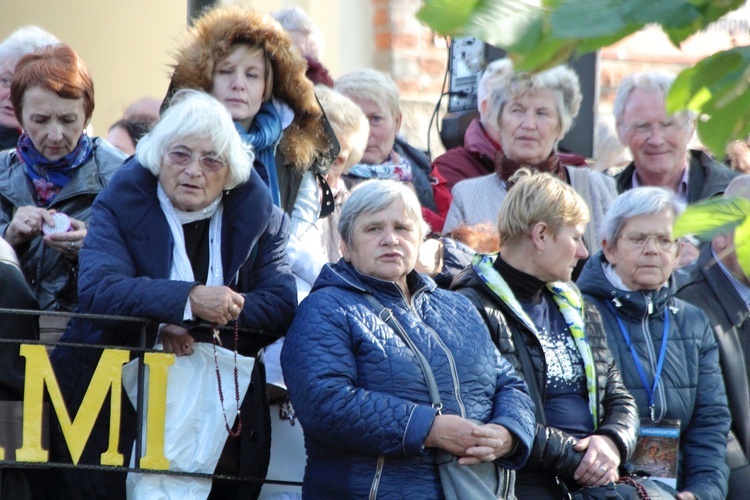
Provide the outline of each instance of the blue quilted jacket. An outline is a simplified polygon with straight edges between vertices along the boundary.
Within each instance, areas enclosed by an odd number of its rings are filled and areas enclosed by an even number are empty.
[[[516,470],[526,462],[533,436],[535,414],[525,385],[494,348],[484,323],[466,298],[437,288],[434,282],[413,272],[407,277],[412,296],[410,305],[396,284],[361,275],[344,259],[323,269],[310,294],[301,304],[286,338],[281,358],[284,375],[296,413],[303,427],[308,458],[303,487],[304,498],[442,498],[434,451],[422,447],[437,414],[431,406],[427,385],[421,369],[412,351],[376,314],[362,293],[371,292],[385,307],[390,309],[430,363],[440,392],[444,412],[502,425],[515,435],[519,444],[514,453],[497,461],[503,467]]]

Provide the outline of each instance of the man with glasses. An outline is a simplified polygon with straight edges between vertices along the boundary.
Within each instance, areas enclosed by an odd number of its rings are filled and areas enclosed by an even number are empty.
[[[737,174],[716,161],[704,152],[689,149],[688,145],[695,131],[695,115],[689,111],[683,111],[670,116],[666,110],[665,101],[674,77],[657,73],[636,73],[625,77],[618,88],[614,104],[614,112],[618,135],[622,144],[628,147],[634,160],[615,178],[619,193],[640,186],[658,186],[670,189],[685,202],[690,203],[709,198],[722,193],[731,179]]]
[[[704,310],[713,328],[719,349],[720,359],[732,420],[732,425],[728,440],[727,461],[730,471],[728,498],[746,498],[750,483],[750,412],[750,370],[747,363],[748,347],[750,340],[750,279],[740,267],[735,250],[734,231],[715,236],[711,243],[703,248],[696,263],[675,274],[678,297]],[[741,197],[750,200],[750,174],[737,177],[731,181],[724,193],[724,197]]]

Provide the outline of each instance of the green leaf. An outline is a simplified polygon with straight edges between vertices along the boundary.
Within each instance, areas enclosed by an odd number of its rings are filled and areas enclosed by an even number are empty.
[[[580,39],[582,40],[594,38],[608,37],[614,33],[625,31],[629,24],[624,18],[621,9],[622,0],[603,0],[599,1],[585,0],[568,0],[560,5],[560,7],[551,13],[550,19],[554,36],[558,38]]]
[[[469,22],[477,6],[481,0],[427,0],[416,15],[417,18],[432,29],[439,34],[450,36],[462,34],[464,28]]]
[[[695,65],[679,74],[672,86],[667,101],[667,108],[671,112],[687,109],[693,110],[701,115],[698,125],[698,132],[702,142],[717,156],[722,155],[728,143],[732,140],[745,137],[750,131],[750,47],[738,47],[706,58]]]
[[[746,276],[750,276],[750,219],[743,222],[735,231],[734,237],[735,251],[740,266]]]
[[[718,234],[727,233],[749,218],[750,212],[750,200],[743,198],[715,198],[689,206],[676,220],[673,229],[673,237],[678,238],[689,234],[697,236],[704,241],[708,241]]]

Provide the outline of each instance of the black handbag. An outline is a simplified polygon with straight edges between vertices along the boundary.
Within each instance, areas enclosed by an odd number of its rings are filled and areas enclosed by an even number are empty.
[[[515,498],[513,485],[515,478],[514,473],[503,468],[492,462],[484,462],[474,465],[459,465],[457,457],[444,450],[436,450],[436,463],[438,468],[443,494],[447,500],[459,500],[464,499],[481,500]],[[379,318],[385,322],[396,334],[400,336],[414,353],[424,374],[429,389],[431,404],[440,416],[442,405],[438,389],[434,376],[427,360],[391,312],[369,293],[364,295],[376,311]],[[482,422],[473,421],[481,426]]]

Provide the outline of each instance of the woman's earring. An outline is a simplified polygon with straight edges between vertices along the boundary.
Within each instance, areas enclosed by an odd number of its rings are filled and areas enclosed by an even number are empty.
[[[543,254],[544,250],[544,248],[542,248],[538,250],[538,254],[541,255]]]

